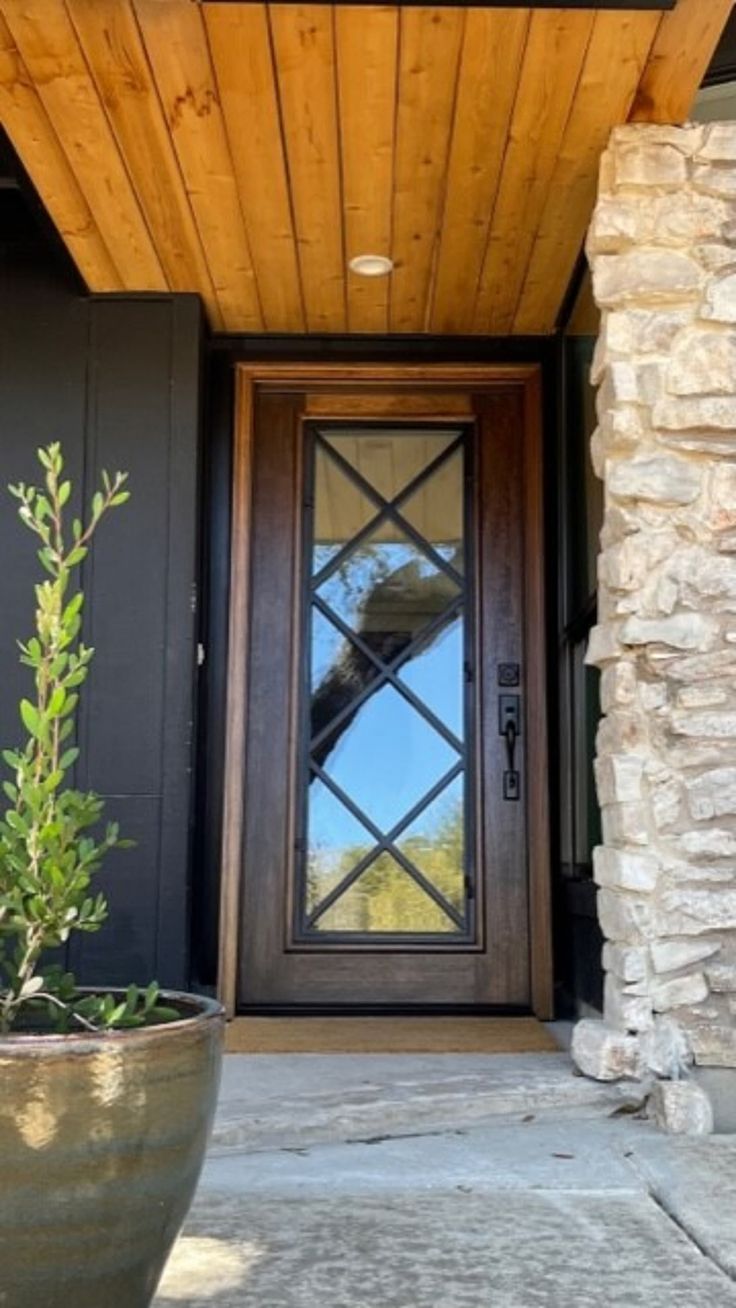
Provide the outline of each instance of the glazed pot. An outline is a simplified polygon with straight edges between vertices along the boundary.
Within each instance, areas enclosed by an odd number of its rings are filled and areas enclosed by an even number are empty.
[[[224,1011],[213,1000],[168,992],[161,1001],[182,1012],[181,1021],[107,1034],[32,1035],[16,1034],[0,1038],[0,1305],[4,1308],[148,1308],[169,1253],[194,1195],[213,1119],[219,1083],[224,1026]]]

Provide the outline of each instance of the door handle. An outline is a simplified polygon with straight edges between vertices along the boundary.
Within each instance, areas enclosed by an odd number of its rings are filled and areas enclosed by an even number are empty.
[[[505,738],[507,767],[503,774],[503,798],[514,802],[520,798],[520,776],[515,764],[516,744],[521,731],[520,698],[519,694],[500,694],[499,699],[499,734]]]
[[[514,770],[517,729],[513,720],[509,719],[506,723],[504,734],[506,743],[508,771],[514,772]]]

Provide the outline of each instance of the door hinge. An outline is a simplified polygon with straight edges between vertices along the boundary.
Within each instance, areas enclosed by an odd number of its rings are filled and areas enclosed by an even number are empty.
[[[206,660],[206,651],[204,645],[198,641],[197,646],[196,655],[197,667],[202,667]]]

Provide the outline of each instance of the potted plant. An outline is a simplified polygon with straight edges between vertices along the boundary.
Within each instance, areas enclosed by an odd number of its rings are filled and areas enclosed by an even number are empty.
[[[78,756],[75,722],[78,697],[94,655],[81,638],[83,595],[73,581],[103,517],[128,499],[125,474],[103,475],[87,521],[66,521],[71,492],[58,443],[37,452],[44,473],[44,487],[12,486],[22,522],[38,537],[38,556],[45,575],[36,587],[35,633],[20,649],[33,688],[19,706],[26,743],[4,752],[6,809],[0,819],[0,1303],[6,1308],[144,1308],[150,1303],[169,1252],[189,1206],[201,1168],[218,1089],[224,1019],[221,1007],[212,1000],[132,985],[126,992],[82,991],[57,959],[74,933],[100,930],[108,913],[104,895],[93,893],[93,881],[107,851],[125,845],[114,822],[101,829],[102,802],[67,783]]]

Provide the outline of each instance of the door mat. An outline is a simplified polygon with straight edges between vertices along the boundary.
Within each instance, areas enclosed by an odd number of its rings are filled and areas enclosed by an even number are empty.
[[[226,1051],[230,1053],[272,1054],[281,1053],[340,1054],[501,1054],[559,1052],[559,1046],[547,1028],[534,1017],[440,1017],[434,1016],[388,1017],[237,1017],[227,1027]]]

